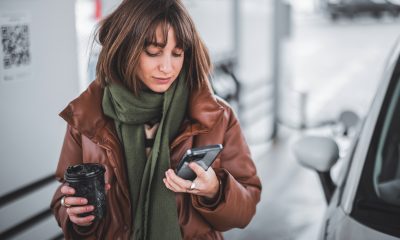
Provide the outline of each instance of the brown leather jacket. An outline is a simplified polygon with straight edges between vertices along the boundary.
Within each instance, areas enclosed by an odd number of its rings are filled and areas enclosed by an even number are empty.
[[[217,202],[211,205],[204,203],[198,196],[185,193],[176,193],[177,210],[183,239],[223,239],[221,232],[234,228],[243,228],[249,223],[256,211],[256,204],[260,201],[261,183],[256,174],[256,169],[238,122],[230,107],[223,101],[214,97],[207,85],[204,88],[192,94],[189,104],[188,117],[182,126],[181,132],[171,144],[171,168],[175,168],[177,164],[187,149],[212,144],[223,144],[224,148],[219,157],[212,166],[221,181],[221,191]],[[63,174],[68,166],[81,163],[99,163],[106,166],[108,181],[112,185],[107,195],[107,215],[102,221],[92,224],[89,228],[84,230],[70,222],[65,208],[60,205],[61,194],[60,189],[61,185],[56,191],[51,204],[52,211],[64,232],[66,239],[129,239],[132,225],[132,218],[126,167],[122,149],[115,130],[113,121],[103,114],[101,105],[103,90],[98,81],[94,81],[76,100],[73,100],[59,115],[67,121],[68,125],[56,173],[57,180],[64,183]]]

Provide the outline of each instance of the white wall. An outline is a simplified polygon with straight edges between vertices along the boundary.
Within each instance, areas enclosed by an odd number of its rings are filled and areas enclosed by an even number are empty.
[[[0,174],[0,196],[55,172],[62,142],[66,127],[65,123],[58,115],[68,102],[78,95],[79,87],[77,64],[77,50],[74,9],[75,1],[71,0],[0,0],[0,26],[13,21],[9,14],[19,17],[23,15],[29,27],[29,41],[30,63],[21,67],[13,67],[12,71],[0,66],[0,159],[1,163]],[[55,185],[53,184],[40,192],[30,195],[26,198],[0,209],[0,232],[19,222],[24,215],[43,209],[48,208]],[[36,231],[38,235],[29,235],[29,239],[43,239],[44,231],[54,232],[54,230],[45,230],[49,226],[45,226],[43,231]],[[5,55],[0,44],[0,65]],[[4,80],[5,75],[11,76],[12,80]],[[54,219],[48,225],[55,226]]]

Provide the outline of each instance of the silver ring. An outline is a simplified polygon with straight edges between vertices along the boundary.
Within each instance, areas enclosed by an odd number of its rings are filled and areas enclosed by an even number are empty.
[[[65,203],[65,197],[67,196],[63,196],[61,199],[61,204],[62,206],[68,208],[72,206],[70,205]]]
[[[193,181],[189,189],[187,190],[192,191],[196,189],[196,183]]]

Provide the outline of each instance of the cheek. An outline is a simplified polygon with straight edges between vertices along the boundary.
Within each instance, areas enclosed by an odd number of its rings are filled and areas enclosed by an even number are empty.
[[[177,59],[174,61],[173,62],[174,69],[179,72],[182,68],[184,60],[183,58],[178,58],[180,59]]]
[[[154,64],[154,61],[149,61],[149,60],[145,58],[141,58],[140,61],[139,65],[138,74],[142,76],[143,77],[148,75],[156,68],[156,64]]]

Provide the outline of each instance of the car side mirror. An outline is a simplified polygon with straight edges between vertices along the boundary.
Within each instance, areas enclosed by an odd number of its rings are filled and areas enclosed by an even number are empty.
[[[326,137],[314,136],[306,136],[297,141],[293,146],[293,151],[296,158],[301,165],[307,168],[314,170],[318,173],[325,195],[327,202],[329,203],[334,191],[336,187],[333,182],[330,173],[332,166],[336,163],[339,158],[339,150],[338,146],[334,140],[330,138]]]

